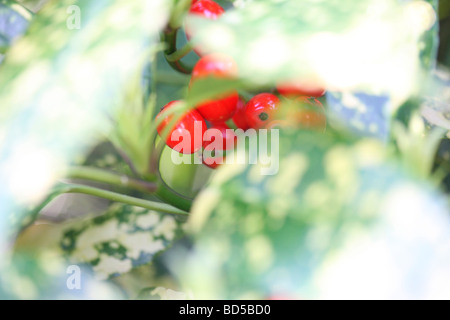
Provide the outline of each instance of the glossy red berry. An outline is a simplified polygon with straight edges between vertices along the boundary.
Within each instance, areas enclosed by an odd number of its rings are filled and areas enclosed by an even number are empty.
[[[205,77],[228,78],[234,78],[237,74],[237,67],[233,59],[225,55],[219,54],[211,54],[203,57],[197,62],[193,69],[191,80],[191,84],[197,80]],[[235,112],[238,101],[238,93],[234,89],[234,91],[227,93],[219,99],[209,100],[196,107],[199,113],[208,121],[215,122],[225,121],[231,118]]]
[[[307,84],[299,82],[288,82],[282,83],[277,85],[277,91],[282,95],[286,97],[291,98],[301,96],[320,97],[325,94],[325,90],[317,85],[311,84]]]
[[[226,150],[230,150],[234,148],[237,142],[237,137],[234,133],[229,127],[226,123],[221,122],[219,123],[213,123],[211,127],[206,131],[203,145],[204,149],[203,158],[203,163],[209,167],[214,169],[218,167],[219,165],[225,161],[225,156]],[[208,155],[214,150],[214,154],[210,156]],[[220,133],[220,140],[216,141],[219,137],[218,133]],[[213,131],[213,129],[217,130],[219,131]]]
[[[174,127],[169,133],[166,140],[166,144],[175,151],[186,154],[191,154],[201,149],[202,145],[203,136],[207,128],[206,123],[201,115],[195,110],[190,110],[176,123]],[[161,135],[166,127],[170,124],[173,115],[165,117],[157,128],[157,132]],[[155,119],[159,119],[162,115],[163,110],[167,110],[176,105],[180,101],[172,101],[163,107]],[[189,139],[186,143],[187,147],[183,149],[183,139]]]
[[[230,57],[224,54],[217,53],[213,53],[205,56],[198,60],[192,71],[192,76],[191,81],[194,81],[196,79],[208,76],[227,77],[233,78],[237,76],[238,71],[237,66],[234,60]]]
[[[255,96],[246,103],[245,108],[245,118],[247,123],[250,127],[255,129],[264,128],[274,119],[275,114],[278,109],[280,101],[277,96],[269,93],[262,93]]]
[[[205,148],[215,142],[217,131],[213,132],[214,129],[219,131],[222,139],[217,143],[215,143],[218,148],[223,151],[231,149],[235,146],[237,138],[233,131],[227,124],[223,122],[213,123],[211,127],[208,129],[206,131],[205,137],[209,137],[202,143]]]
[[[191,14],[195,14],[204,17],[208,19],[214,20],[220,17],[225,11],[220,5],[215,2],[211,0],[193,0],[189,11]]]
[[[300,97],[294,100],[301,103],[304,107],[297,111],[295,115],[295,122],[302,127],[305,128],[326,129],[326,119],[325,110],[321,102],[313,97]]]
[[[244,131],[250,128],[250,127],[247,123],[245,116],[245,103],[243,99],[239,97],[238,102],[236,108],[235,114],[233,115],[232,119],[237,128],[244,130]]]

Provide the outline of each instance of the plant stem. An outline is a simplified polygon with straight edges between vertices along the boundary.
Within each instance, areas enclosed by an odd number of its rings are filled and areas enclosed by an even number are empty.
[[[178,29],[174,29],[168,28],[163,32],[163,38],[162,40],[167,44],[168,48],[164,51],[166,60],[171,67],[176,70],[182,73],[186,74],[190,74],[192,71],[192,67],[185,64],[180,60],[174,61],[168,61],[167,57],[177,52],[177,48],[176,44],[177,34]]]
[[[157,188],[156,184],[145,181],[140,180],[131,178],[125,175],[117,174],[106,170],[90,167],[75,166],[69,168],[66,174],[67,178],[76,179],[80,179],[104,183],[116,186],[121,187],[131,188],[137,190],[147,193],[154,193]]]
[[[179,209],[164,203],[156,202],[117,193],[93,187],[82,185],[71,184],[67,184],[62,190],[63,193],[77,193],[95,196],[117,202],[119,202],[148,209],[171,214],[184,215],[188,215],[188,212]]]
[[[156,192],[157,197],[164,201],[165,201],[178,208],[182,210],[189,211],[192,205],[192,200],[186,198],[176,193],[168,187],[166,185],[162,178],[157,191]]]
[[[190,52],[192,51],[193,47],[191,42],[187,42],[181,49],[179,49],[171,54],[167,55],[166,56],[167,61],[170,62],[175,62],[181,59],[185,56]]]
[[[191,0],[180,0],[178,1],[177,1],[172,11],[169,22],[169,26],[174,29],[178,28],[182,25],[184,18],[185,15],[189,9],[191,4]]]

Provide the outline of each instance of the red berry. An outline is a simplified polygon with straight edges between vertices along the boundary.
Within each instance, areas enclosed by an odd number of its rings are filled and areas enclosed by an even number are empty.
[[[224,54],[217,53],[213,53],[205,56],[198,60],[192,71],[192,76],[191,81],[200,78],[213,75],[219,77],[236,77],[238,72],[236,63],[232,58]]]
[[[277,91],[282,95],[289,98],[290,97],[304,96],[319,97],[324,96],[325,90],[313,84],[305,84],[301,82],[287,82],[283,83],[277,85]]]
[[[220,147],[216,142],[216,146],[219,147],[221,151],[226,150],[230,150],[228,149],[234,148],[237,138],[233,131],[227,124],[223,122],[217,123],[212,123],[212,126],[206,130],[206,136],[209,138],[202,143],[205,148],[214,142],[216,137],[212,130],[213,129],[219,130],[221,134],[222,140],[220,143]]]
[[[214,169],[218,167],[219,165],[225,161],[225,153],[224,151],[233,149],[235,146],[237,141],[237,137],[227,124],[222,122],[218,123],[213,123],[211,128],[206,131],[205,136],[205,140],[203,143],[204,150],[203,159],[203,163],[209,167]],[[210,129],[215,129],[220,131],[221,136],[221,140],[216,142],[216,138],[217,131],[213,131]],[[208,157],[209,153],[214,150],[215,154]]]
[[[277,110],[280,102],[277,96],[269,93],[262,93],[255,96],[246,103],[245,108],[245,118],[248,125],[252,128],[256,129],[263,128],[272,121]]]
[[[214,20],[220,17],[225,11],[220,5],[215,2],[211,0],[194,0],[189,11],[192,15],[193,14],[199,15],[208,19]]]
[[[195,80],[211,76],[221,78],[232,78],[236,76],[237,72],[237,67],[234,61],[228,56],[220,54],[211,54],[201,58],[196,64],[193,69],[191,80],[191,85]],[[199,113],[207,120],[213,122],[226,121],[232,117],[236,109],[238,101],[238,94],[235,90],[224,95],[224,97],[214,100],[209,100],[196,107]]]
[[[248,124],[247,123],[245,116],[245,103],[243,99],[239,98],[236,109],[235,113],[232,118],[233,121],[236,126],[244,131],[250,128]]]
[[[296,123],[305,128],[309,128],[324,129],[326,128],[326,121],[325,110],[321,102],[313,97],[300,97],[295,100],[311,108],[303,108],[298,111],[295,115],[295,119]]]
[[[203,136],[207,128],[206,123],[201,115],[195,110],[190,110],[184,114],[184,116],[175,124],[173,129],[169,133],[166,140],[166,144],[175,151],[186,154],[191,154],[199,150],[202,146]],[[163,131],[170,123],[174,115],[166,116],[157,128],[157,132],[161,135]],[[163,110],[171,109],[178,101],[172,101],[163,107],[160,112],[156,117],[156,119],[160,118]],[[183,143],[184,139],[190,139],[190,142],[185,149],[183,145],[189,142]],[[177,139],[172,138],[174,133],[178,135]]]
[[[224,161],[225,160],[221,160],[221,163],[218,163],[220,162],[217,159],[213,160],[211,160],[210,164],[209,161],[207,162],[204,157],[204,159],[202,161],[203,164],[212,169],[215,169],[220,166],[220,165],[222,163],[223,165]],[[220,158],[223,159],[225,158]]]

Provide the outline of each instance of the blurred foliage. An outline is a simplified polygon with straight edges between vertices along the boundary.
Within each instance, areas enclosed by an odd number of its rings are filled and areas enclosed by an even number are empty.
[[[196,35],[194,39],[202,50],[227,53],[237,60],[241,76],[253,82],[271,84],[278,80],[301,76],[318,81],[327,88],[343,90],[364,90],[368,95],[381,92],[391,96],[396,104],[405,99],[415,90],[419,75],[420,56],[424,66],[432,66],[437,42],[436,14],[433,9],[437,2],[433,0],[427,2],[421,1],[399,2],[387,0],[340,1],[288,1],[264,0],[250,2],[246,5],[229,11],[220,19],[214,22],[192,18],[189,23]]]
[[[439,44],[439,27],[438,16],[440,7],[439,6],[439,0],[424,0],[431,4],[434,11],[434,20],[432,25],[429,29],[425,31],[421,38],[420,43],[420,58],[422,66],[425,70],[429,71],[433,70],[436,66],[436,60],[438,52]],[[418,15],[417,19],[418,18],[424,18],[425,14],[422,11],[422,15]],[[425,10],[423,7],[421,10]],[[422,46],[423,43],[426,46]],[[411,0],[416,1],[418,0]]]
[[[32,13],[14,1],[8,0],[2,0],[0,3],[0,54],[5,52],[9,47],[11,43],[24,33],[28,27],[30,21],[32,17]]]
[[[64,232],[60,243],[63,249],[74,263],[89,263],[99,278],[104,279],[128,272],[133,268],[151,262],[154,255],[166,250],[181,234],[181,228],[184,218],[177,217],[127,205],[113,204],[104,214],[89,220],[71,225]]]
[[[450,66],[450,18],[445,18],[447,19],[441,20],[440,29],[440,37],[441,41],[440,45],[438,58],[440,63],[444,65],[449,68]]]
[[[340,126],[359,135],[378,138],[379,139],[385,141],[389,138],[391,117],[390,116],[390,111],[392,108],[390,100],[388,96],[372,95],[362,92],[353,93],[351,92],[330,92],[326,94],[329,110],[329,114],[332,120],[331,125]]]
[[[103,141],[96,145],[80,159],[76,162],[80,165],[87,166],[91,166],[99,168],[107,169],[112,171],[127,174],[132,174],[130,166],[124,159],[123,157],[112,144],[108,141]]]
[[[80,288],[74,288],[68,285],[70,272],[68,272],[68,266],[61,256],[51,251],[42,251],[38,254],[16,254],[12,260],[7,263],[3,263],[0,278],[0,299],[7,299],[5,300],[18,299],[26,300],[35,299],[122,299],[123,295],[118,287],[111,283],[99,282],[92,277],[87,270],[81,268],[80,281]]]
[[[196,199],[188,226],[196,246],[185,250],[170,246],[185,233],[184,218],[115,202],[101,215],[54,226],[41,232],[40,237],[52,236],[68,260],[43,248],[22,255],[21,238],[14,259],[3,258],[0,246],[0,297],[11,299],[56,298],[122,298],[124,293],[117,293],[117,284],[129,297],[143,299],[186,299],[191,289],[195,298],[264,298],[276,292],[306,298],[327,297],[393,297],[424,298],[449,296],[448,269],[449,224],[447,203],[422,178],[430,178],[432,167],[449,171],[448,139],[442,142],[434,164],[440,134],[449,133],[449,74],[441,70],[428,80],[435,63],[438,42],[436,16],[438,1],[344,0],[257,0],[218,1],[229,10],[216,22],[193,18],[186,21],[194,31],[196,48],[224,52],[236,58],[241,79],[201,79],[188,88],[189,77],[172,69],[164,58],[164,48],[158,36],[168,22],[182,24],[179,8],[188,1],[52,0],[41,10],[44,0],[22,0],[24,6],[37,13],[25,37],[17,38],[27,28],[30,12],[11,0],[0,0],[0,48],[9,50],[0,71],[0,187],[0,203],[3,214],[0,218],[0,237],[9,236],[34,222],[40,210],[63,191],[54,182],[61,177],[67,164],[77,163],[152,181],[151,154],[156,139],[154,116],[169,101],[184,100],[188,109],[234,88],[248,94],[271,89],[276,82],[301,75],[329,88],[327,96],[329,128],[326,133],[287,131],[281,135],[279,172],[272,176],[261,175],[262,163],[248,166],[225,165],[214,173],[212,181]],[[162,200],[173,201],[174,193],[188,203],[205,184],[212,170],[200,165],[173,166],[166,146],[159,155],[156,175],[171,192],[157,194]],[[89,282],[79,293],[66,290],[67,263],[81,264]],[[80,28],[70,28],[75,11],[67,11],[74,2],[82,14]],[[192,67],[199,57],[192,51],[182,61]],[[175,272],[186,290],[180,293],[170,273]],[[186,35],[179,31],[177,48],[186,45]],[[446,1],[441,1],[440,18],[446,17]],[[440,55],[450,56],[444,38]],[[408,115],[401,123],[398,108]],[[446,176],[437,170],[433,179]],[[425,123],[416,113],[419,107]]]
[[[196,199],[188,225],[195,240],[195,249],[184,256],[178,252],[174,252],[171,267],[178,272],[186,288],[191,288],[196,298],[259,298],[278,293],[307,298],[339,297],[336,286],[328,293],[332,280],[322,286],[318,278],[329,259],[349,252],[342,250],[351,244],[371,253],[347,259],[350,268],[335,277],[342,278],[340,289],[343,297],[347,294],[350,298],[393,297],[397,294],[401,297],[417,298],[449,293],[447,289],[442,292],[429,292],[422,286],[412,288],[411,277],[420,277],[420,283],[432,274],[430,270],[448,267],[437,253],[450,244],[448,212],[445,202],[420,182],[409,178],[398,165],[390,161],[384,146],[375,140],[363,139],[357,141],[329,133],[325,135],[303,132],[282,134],[280,141],[280,170],[275,176],[265,176],[260,173],[261,165],[239,166],[226,166],[215,175],[210,186]],[[414,270],[402,269],[402,274],[397,274],[395,268],[384,268],[385,261],[368,247],[358,247],[363,244],[372,245],[378,243],[371,238],[373,232],[381,231],[383,242],[382,250],[388,250],[390,244],[398,251],[414,245],[416,239],[421,239],[420,223],[424,218],[429,225],[427,232],[432,228],[439,230],[435,238],[424,239],[427,250],[409,250],[406,261],[393,259],[400,264],[410,261],[409,268],[428,260],[427,266],[417,275]],[[349,290],[373,284],[370,279],[376,279],[385,292]],[[388,283],[392,277],[411,291],[396,292],[396,287]],[[370,255],[370,269],[355,270]],[[437,281],[443,281],[442,288],[449,288],[443,274],[439,272]],[[390,227],[395,236],[391,238]],[[421,194],[419,198],[409,197]]]
[[[450,2],[446,0],[443,0],[439,1],[439,17],[440,19],[444,19],[450,16]]]
[[[23,188],[15,190],[11,188],[0,187],[2,209],[18,215],[20,211],[42,198],[59,174],[58,168],[71,161],[73,156],[91,142],[94,132],[106,133],[111,124],[107,116],[116,105],[123,92],[124,85],[139,66],[135,62],[146,57],[146,49],[155,44],[157,33],[164,24],[168,15],[168,1],[152,1],[147,3],[123,1],[93,1],[82,0],[75,3],[82,12],[80,29],[72,27],[75,11],[67,12],[73,0],[52,1],[37,15],[29,29],[27,36],[18,41],[9,51],[0,73],[0,114],[1,130],[0,161],[5,169],[0,172],[1,179],[8,185],[29,185],[31,198],[26,194]],[[42,161],[26,162],[26,170],[23,169],[23,163],[15,159],[24,156]]]
[[[181,292],[174,291],[174,290],[161,287],[155,287],[151,288],[147,288],[142,290],[138,296],[137,299],[142,300],[187,300],[187,296],[188,297],[185,293]]]
[[[273,86],[278,80],[302,77],[316,81],[329,89],[327,96],[332,126],[345,127],[359,135],[374,137],[387,141],[391,134],[391,118],[410,97],[422,94],[422,84],[427,81],[429,69],[434,67],[439,40],[436,19],[437,1],[406,1],[399,3],[392,1],[368,0],[359,2],[278,1],[265,0],[256,2],[249,2],[229,11],[217,22],[191,18],[190,23],[195,31],[194,42],[206,51],[223,52],[232,56],[238,62],[240,75],[247,81],[234,83],[205,82],[205,86],[191,88],[192,102],[204,94],[231,87],[250,89]],[[410,114],[419,106],[408,104]],[[410,28],[412,22],[416,27]]]

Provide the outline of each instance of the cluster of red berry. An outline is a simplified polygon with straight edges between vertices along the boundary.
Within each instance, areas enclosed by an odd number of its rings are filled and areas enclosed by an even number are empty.
[[[283,120],[280,116],[281,99],[273,93],[258,93],[246,102],[239,95],[237,91],[230,92],[217,99],[205,101],[188,112],[176,123],[166,139],[166,144],[173,149],[186,154],[193,153],[203,148],[207,151],[215,140],[205,141],[199,144],[196,139],[191,139],[190,147],[180,148],[179,142],[172,138],[181,136],[183,131],[194,135],[195,123],[200,128],[200,132],[203,138],[208,127],[206,121],[208,121],[210,129],[216,129],[220,131],[223,137],[221,153],[212,160],[203,158],[205,164],[212,168],[216,168],[223,158],[227,148],[234,147],[236,139],[234,131],[230,129],[229,124],[245,131],[251,129],[272,128],[287,125],[296,125],[306,128],[315,128],[324,129],[326,125],[326,119],[322,104],[316,99],[324,94],[324,90],[315,86],[309,86],[295,81],[280,84],[276,86],[276,91],[283,97],[291,100],[295,103],[307,107],[298,109]],[[217,53],[202,56],[199,50],[195,50],[201,57],[193,68],[190,86],[197,80],[205,77],[228,78],[238,78],[238,68],[233,59],[223,54]],[[220,17],[225,11],[220,5],[211,0],[192,0],[190,13],[214,20]],[[160,135],[166,126],[170,123],[171,117],[165,117],[157,129]],[[177,101],[172,101],[160,110],[165,110],[175,105]]]

